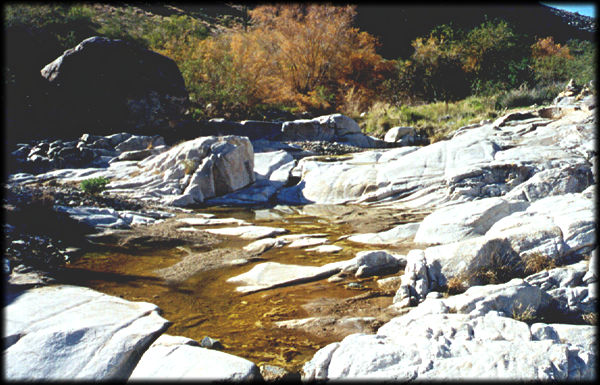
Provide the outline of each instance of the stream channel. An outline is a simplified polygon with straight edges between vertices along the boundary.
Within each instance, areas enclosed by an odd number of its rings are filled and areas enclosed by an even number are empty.
[[[260,255],[260,259],[241,265],[234,265],[197,273],[184,281],[174,284],[161,278],[156,271],[179,262],[187,253],[183,247],[133,252],[89,252],[68,266],[73,269],[74,283],[129,300],[154,303],[162,309],[162,316],[173,323],[166,333],[184,336],[200,342],[207,335],[220,341],[224,351],[250,360],[258,365],[267,364],[280,366],[290,371],[298,371],[322,346],[341,340],[343,336],[322,328],[310,332],[294,329],[277,327],[274,322],[321,315],[336,316],[380,316],[379,324],[389,320],[381,315],[392,302],[394,292],[381,290],[376,282],[381,276],[359,279],[351,276],[339,282],[330,282],[326,279],[247,294],[236,292],[236,284],[225,282],[229,278],[247,272],[256,264],[270,261],[288,264],[319,266],[324,264],[353,258],[358,251],[384,249],[397,254],[407,254],[411,244],[391,246],[362,245],[343,238],[350,234],[386,230],[394,225],[420,220],[419,216],[387,210],[383,216],[370,216],[371,209],[363,208],[349,222],[343,219],[348,206],[329,206],[325,212],[317,215],[309,214],[300,206],[269,209],[222,207],[210,207],[194,210],[195,213],[212,213],[217,218],[237,218],[257,225],[286,228],[289,234],[326,233],[330,244],[341,246],[342,250],[336,253],[319,253],[303,249],[284,247],[271,249]],[[226,237],[215,248],[241,248],[253,241],[232,237]],[[365,301],[347,301],[351,296]]]

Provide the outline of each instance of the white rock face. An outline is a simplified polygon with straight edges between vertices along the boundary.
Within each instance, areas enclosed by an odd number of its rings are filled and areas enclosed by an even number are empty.
[[[388,273],[399,269],[402,264],[402,258],[382,250],[378,251],[366,251],[357,253],[356,257],[349,260],[330,263],[320,266],[311,266],[284,264],[273,262],[266,262],[255,265],[247,272],[230,278],[226,281],[240,285],[235,290],[242,292],[253,292],[282,286],[302,283],[326,278],[342,271],[354,274],[358,277],[364,277],[372,275]]]
[[[333,263],[322,266],[306,266],[282,264],[275,262],[266,262],[255,265],[252,269],[247,272],[234,277],[229,278],[226,282],[241,284],[235,290],[248,293],[280,286],[302,283],[325,278],[340,271],[341,267],[340,263]]]
[[[529,310],[536,313],[549,304],[550,296],[538,287],[530,284],[521,279],[516,278],[506,283],[494,285],[474,286],[468,289],[465,293],[450,297],[444,301],[445,305],[455,309],[460,313],[468,313],[474,315],[483,315],[491,311],[497,311],[511,316],[515,313],[522,313]]]
[[[202,218],[193,217],[189,218],[181,218],[176,220],[189,225],[196,226],[210,226],[227,224],[248,225],[251,223],[238,219],[234,218]]]
[[[412,241],[421,223],[408,223],[396,226],[388,230],[376,233],[365,233],[352,235],[347,239],[353,242],[366,244],[387,245],[391,245],[407,241]]]
[[[556,324],[546,325],[535,324],[530,328],[526,323],[509,318],[496,311],[489,311],[484,315],[449,313],[449,307],[436,307],[431,304],[446,301],[441,299],[428,300],[406,314],[393,319],[381,327],[375,335],[353,334],[340,341],[321,348],[303,368],[303,381],[352,379],[403,380],[427,379],[444,380],[470,379],[509,380],[552,379],[556,380],[577,379],[591,379],[595,377],[595,343],[588,333],[593,333],[594,326],[560,325]]]
[[[342,250],[343,248],[339,246],[335,245],[322,245],[315,247],[306,249],[306,251],[313,251],[319,253],[336,253]]]
[[[256,153],[254,155],[254,170],[256,174],[256,179],[265,179],[283,182],[287,182],[291,169],[295,166],[295,162],[292,156],[288,152],[281,150],[277,151]],[[287,175],[285,171],[285,170],[287,170]]]
[[[262,379],[258,367],[253,363],[245,359],[222,352],[201,347],[196,341],[187,338],[163,334],[156,340],[142,356],[128,380],[143,381],[163,379],[176,380],[227,381],[250,381]]]
[[[110,191],[136,198],[150,200],[156,200],[169,205],[184,206],[196,203],[201,203],[208,198],[219,196],[238,190],[254,182],[254,156],[251,144],[247,137],[225,136],[223,137],[202,137],[177,145],[165,152],[145,159],[138,163],[139,168],[135,176],[116,176],[107,187]]]
[[[538,173],[548,170],[513,193],[510,198],[534,200],[549,194],[559,194],[582,191],[593,181],[589,159],[594,153],[591,145],[594,141],[594,116],[592,112],[574,111],[554,121],[525,114],[503,117],[496,123],[479,125],[462,131],[451,139],[415,149],[400,156],[367,160],[363,154],[335,162],[325,162],[318,159],[302,159],[296,168],[301,179],[297,186],[285,188],[277,195],[283,203],[360,203],[393,201],[396,206],[414,208],[434,208],[453,201],[466,201],[480,198],[506,195],[512,190]]]
[[[414,127],[407,127],[397,126],[389,129],[386,133],[384,139],[387,142],[397,142],[407,135],[414,135],[415,131]]]
[[[59,285],[30,289],[9,300],[5,308],[4,351],[5,375],[8,380],[61,380],[68,379],[91,380],[126,380],[138,362],[141,353],[169,326],[169,322],[158,315],[158,306],[143,302],[131,302],[81,287]]]
[[[497,197],[491,197],[483,199],[462,203],[451,206],[447,206],[436,210],[425,218],[419,227],[413,242],[419,243],[430,244],[449,243],[474,237],[484,235],[496,221],[514,212],[525,210],[530,204],[525,201],[510,201]]]
[[[278,228],[263,226],[252,226],[229,227],[225,228],[209,229],[204,230],[204,231],[220,235],[235,236],[239,237],[243,239],[258,239],[272,236],[278,234],[282,234],[288,231],[283,228]]]

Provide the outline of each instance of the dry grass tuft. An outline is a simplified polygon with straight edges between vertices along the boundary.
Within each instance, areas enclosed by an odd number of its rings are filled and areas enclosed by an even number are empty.
[[[524,256],[523,258],[524,272],[527,274],[534,274],[541,271],[555,268],[557,266],[554,260],[549,256],[538,252]]]
[[[532,307],[528,306],[524,309],[522,302],[513,307],[512,316],[513,319],[524,322],[529,323],[533,322],[537,318],[535,310]]]

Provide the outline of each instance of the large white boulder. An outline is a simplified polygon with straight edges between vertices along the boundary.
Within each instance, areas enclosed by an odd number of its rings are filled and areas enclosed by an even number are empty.
[[[484,314],[470,314],[452,313],[448,306],[430,306],[448,299],[428,299],[413,310],[384,324],[375,335],[355,334],[349,335],[340,342],[329,344],[315,353],[314,357],[303,366],[303,380],[369,380],[402,381],[423,379],[446,380],[473,380],[477,379],[502,380],[533,380],[537,379],[554,380],[592,380],[595,376],[595,343],[593,326],[550,324],[535,324],[530,327],[527,323],[513,319],[491,310]]]
[[[499,197],[486,198],[439,208],[424,218],[414,238],[414,242],[428,244],[440,244],[454,242],[478,236],[484,235],[496,221],[504,217],[509,215],[514,212],[525,210],[530,204],[525,201],[509,201]]]
[[[391,245],[408,241],[412,241],[421,223],[407,223],[398,225],[388,230],[375,233],[363,233],[351,235],[348,239],[353,242],[366,244]]]
[[[126,380],[133,370],[141,355],[171,323],[158,315],[158,306],[149,303],[128,301],[85,288],[65,285],[29,289],[8,299],[4,312],[4,375],[7,380],[120,380]]]
[[[250,381],[262,379],[258,367],[250,361],[230,354],[201,347],[197,342],[188,338],[163,334],[155,341],[143,355],[129,378],[130,381],[172,380],[221,381]]]
[[[179,144],[160,154],[145,159],[137,163],[139,167],[133,175],[118,175],[106,186],[111,192],[141,199],[156,200],[169,205],[184,206],[202,202],[209,198],[226,194],[240,189],[247,186],[255,181],[254,168],[254,156],[252,146],[247,137],[230,136],[218,137],[211,136],[199,138]]]

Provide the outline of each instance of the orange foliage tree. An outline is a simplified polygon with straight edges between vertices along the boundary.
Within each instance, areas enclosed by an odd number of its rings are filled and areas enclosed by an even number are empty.
[[[358,108],[364,108],[372,102],[388,72],[395,68],[374,51],[378,42],[369,34],[351,26],[356,12],[353,6],[281,4],[258,6],[249,12],[251,19],[250,27],[212,37],[198,43],[192,55],[197,58],[195,62],[196,78],[210,86],[213,91],[212,98],[222,99],[223,93],[218,95],[217,88],[233,97],[240,97],[248,103],[262,103],[293,107],[302,110],[324,111],[342,108],[351,104]],[[232,92],[231,83],[236,83],[238,92]]]
[[[573,59],[568,46],[564,46],[554,42],[554,37],[550,36],[539,40],[531,46],[532,67],[536,80],[545,83],[568,80],[569,76],[570,63]]]

